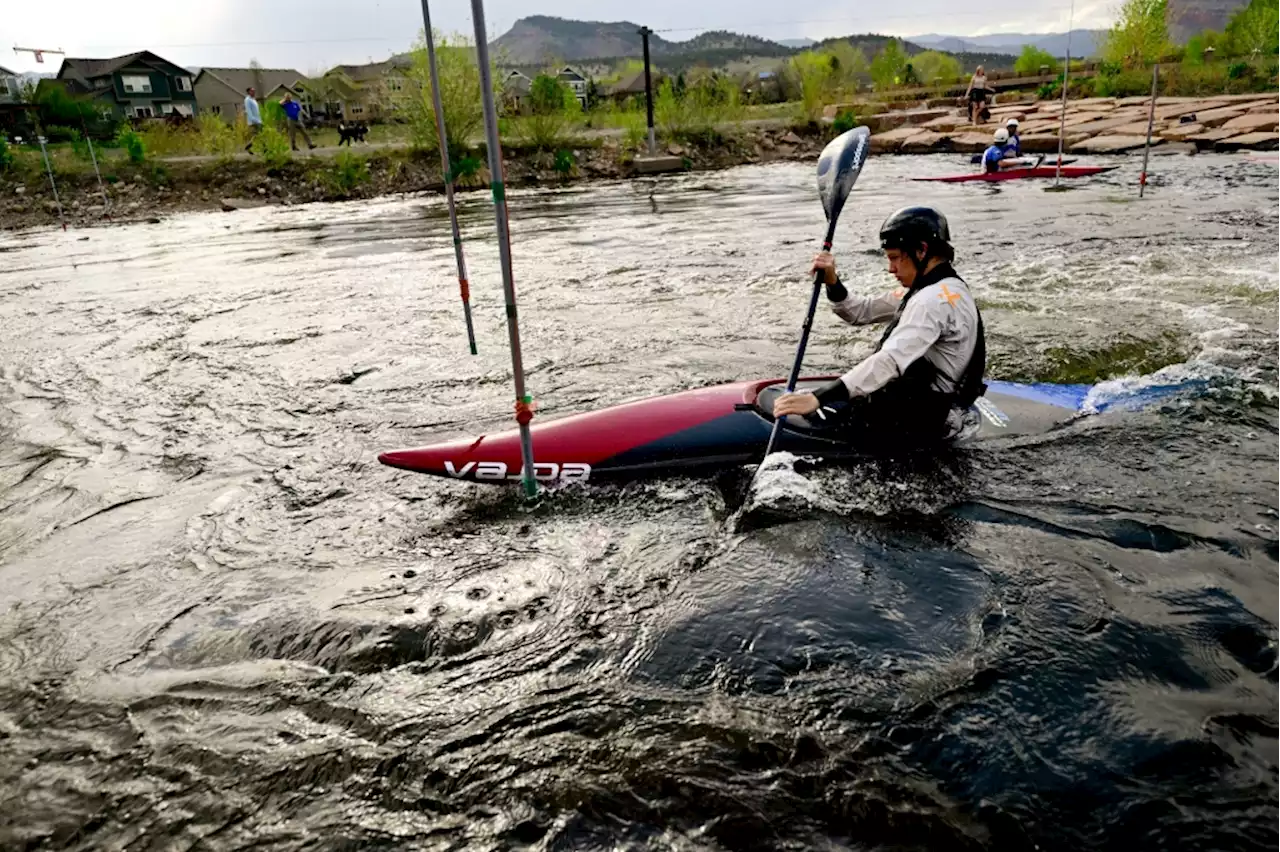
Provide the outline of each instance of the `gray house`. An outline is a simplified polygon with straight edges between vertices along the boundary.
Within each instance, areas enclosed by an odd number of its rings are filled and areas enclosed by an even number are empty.
[[[107,59],[65,58],[54,81],[42,81],[42,86],[49,83],[63,86],[72,94],[90,97],[106,112],[122,117],[158,117],[174,115],[194,116],[197,108],[191,72],[148,51]]]
[[[195,95],[201,111],[219,115],[229,123],[234,123],[243,110],[247,87],[253,86],[259,103],[281,100],[286,93],[290,94],[302,105],[304,117],[310,120],[312,107],[310,83],[303,73],[293,69],[237,68],[202,68],[194,82]]]
[[[16,104],[21,102],[21,79],[18,74],[0,65],[0,103]]]

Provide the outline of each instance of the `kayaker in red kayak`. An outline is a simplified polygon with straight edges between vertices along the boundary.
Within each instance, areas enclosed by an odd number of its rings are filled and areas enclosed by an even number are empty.
[[[994,132],[993,144],[986,149],[982,159],[983,171],[987,173],[999,172],[1003,168],[1010,167],[1016,167],[1020,164],[1016,161],[1008,163],[1002,162],[1007,159],[1011,159],[1015,156],[1009,145],[1009,132],[1003,127]]]
[[[812,393],[804,392],[782,395],[774,406],[773,415],[838,416],[851,430],[868,433],[880,443],[914,445],[953,437],[977,421],[971,406],[983,393],[986,352],[982,318],[967,287],[950,264],[954,256],[947,221],[939,211],[929,207],[907,207],[891,215],[880,228],[880,241],[889,263],[889,272],[903,285],[901,289],[875,297],[850,294],[837,274],[834,257],[826,251],[817,255],[812,271],[822,271],[827,294],[835,313],[850,324],[889,323],[874,353],[846,374]]]

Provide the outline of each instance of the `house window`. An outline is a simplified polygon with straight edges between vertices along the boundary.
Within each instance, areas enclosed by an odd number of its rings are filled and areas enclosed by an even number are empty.
[[[350,108],[350,112],[353,116],[360,115],[364,114],[364,109],[363,105],[353,104]]]
[[[177,76],[175,80],[177,90],[181,92],[190,92],[192,89],[191,77],[181,76]]]
[[[166,103],[161,106],[162,113],[165,115],[169,115],[173,113],[173,105],[169,103]]]
[[[141,75],[124,75],[122,80],[125,93],[152,93],[151,81],[149,76]]]
[[[397,78],[390,78],[387,82],[388,88],[390,91],[399,92],[403,90],[403,84],[401,80]]]
[[[134,106],[134,113],[135,117],[146,118],[154,117],[154,112],[151,106]]]
[[[207,108],[211,114],[221,116],[221,105],[212,105]]]

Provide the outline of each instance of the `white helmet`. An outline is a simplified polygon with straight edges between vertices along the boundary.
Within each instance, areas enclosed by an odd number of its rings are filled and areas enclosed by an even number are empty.
[[[1015,118],[1009,118],[1006,123],[1006,127],[1015,131],[1019,125],[1019,121]]]
[[[1004,128],[1000,128],[995,131],[994,136],[994,141],[998,144],[1004,144],[1008,142],[1009,138],[1009,132]]]

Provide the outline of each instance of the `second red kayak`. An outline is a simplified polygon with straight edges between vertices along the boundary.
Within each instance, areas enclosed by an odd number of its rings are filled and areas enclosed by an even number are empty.
[[[975,173],[950,176],[912,178],[917,181],[952,182],[964,182],[977,181],[992,182],[1026,178],[1053,178],[1060,172],[1055,166],[1041,166],[1033,168],[1008,169],[993,173]],[[1086,177],[1114,170],[1119,166],[1063,166],[1060,171],[1061,177],[1068,178]]]

